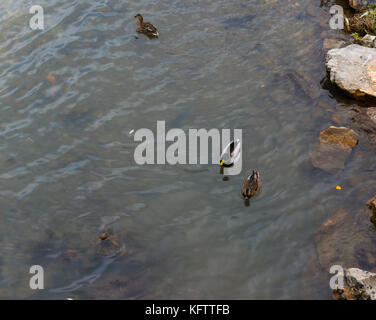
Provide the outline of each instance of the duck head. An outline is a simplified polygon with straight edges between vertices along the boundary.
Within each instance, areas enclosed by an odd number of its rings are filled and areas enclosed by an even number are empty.
[[[135,15],[134,18],[138,18],[138,19],[142,24],[143,20],[143,16],[142,15],[138,13],[138,14]]]
[[[224,148],[220,157],[220,166],[223,167],[230,167],[234,165],[240,158],[241,152],[241,144],[239,139],[232,141]]]
[[[258,181],[259,179],[259,172],[254,170],[253,171],[251,175],[250,175],[248,179],[252,181]]]

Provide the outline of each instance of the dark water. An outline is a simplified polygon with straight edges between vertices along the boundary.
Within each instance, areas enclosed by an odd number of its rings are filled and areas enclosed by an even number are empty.
[[[326,273],[321,274],[326,285],[316,286],[305,271],[314,251],[313,237],[318,227],[340,207],[357,207],[373,193],[372,178],[364,168],[371,160],[365,156],[367,144],[362,142],[340,175],[330,176],[313,169],[307,152],[321,130],[333,124],[332,115],[340,98],[345,105],[351,102],[320,88],[320,97],[312,98],[287,76],[290,72],[306,74],[317,86],[326,77],[322,39],[337,33],[328,29],[328,8],[313,0],[201,1],[129,1],[123,0],[39,1],[45,11],[45,31],[32,31],[29,27],[31,1],[1,1],[0,8],[0,245],[0,298],[232,298],[236,299],[331,298]],[[133,159],[135,145],[131,131],[147,127],[155,131],[157,120],[165,120],[167,128],[241,128],[243,132],[243,173],[223,182],[217,166],[138,166]],[[240,196],[240,187],[249,169],[259,169],[263,182],[262,193],[246,208]],[[142,35],[136,40],[134,15],[139,12],[159,28],[160,38],[152,41]],[[43,266],[45,273],[45,290],[36,292],[29,289],[29,267],[35,264]],[[111,232],[114,244],[103,249],[98,242],[98,234],[104,230]],[[337,184],[345,187],[340,193],[335,188]]]

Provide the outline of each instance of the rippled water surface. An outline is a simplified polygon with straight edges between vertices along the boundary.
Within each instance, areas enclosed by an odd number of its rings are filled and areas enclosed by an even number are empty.
[[[335,109],[337,101],[329,91],[320,88],[320,96],[312,98],[287,75],[306,74],[318,86],[325,76],[323,39],[329,35],[327,9],[313,0],[197,1],[59,0],[39,1],[45,11],[45,30],[33,31],[29,27],[31,1],[7,0],[0,3],[0,277],[0,298],[194,298],[198,299],[221,298],[247,299],[256,298],[331,298],[328,286],[315,286],[306,270],[314,250],[314,235],[320,225],[341,206],[359,205],[363,199],[353,196],[359,188],[369,196],[372,192],[372,180],[364,169],[365,158],[355,151],[341,175],[330,176],[312,169],[308,151],[322,129],[333,124],[329,108]],[[241,128],[243,132],[243,173],[224,182],[217,166],[171,165],[136,166],[133,155],[136,144],[130,131],[150,127],[155,133],[157,120],[165,120],[167,128]],[[252,169],[259,169],[263,184],[261,194],[246,208],[240,194],[240,188],[246,173]],[[135,14],[140,12],[159,28],[160,38],[152,40],[136,33]],[[46,290],[36,292],[29,289],[29,267],[35,264],[44,266]],[[98,233],[109,230],[113,244],[103,248],[98,241]],[[336,184],[347,186],[341,193],[335,190]],[[367,149],[364,141],[358,150]],[[357,177],[356,188],[351,182]]]

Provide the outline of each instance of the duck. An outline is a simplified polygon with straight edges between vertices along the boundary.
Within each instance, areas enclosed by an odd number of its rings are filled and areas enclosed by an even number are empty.
[[[159,35],[157,28],[150,23],[148,22],[144,22],[143,20],[143,16],[140,14],[138,14],[134,16],[134,18],[138,18],[137,27],[137,32],[142,33],[148,36],[149,37],[158,37]]]
[[[260,192],[261,184],[260,176],[258,171],[253,170],[252,174],[248,176],[246,180],[244,182],[242,187],[241,192],[246,201],[247,200],[248,200],[254,196],[255,196]]]
[[[239,160],[241,152],[241,144],[239,139],[230,142],[223,150],[220,157],[220,166],[223,167],[231,167]]]

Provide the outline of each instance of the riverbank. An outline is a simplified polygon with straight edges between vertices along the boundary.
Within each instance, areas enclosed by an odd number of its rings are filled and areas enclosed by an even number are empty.
[[[347,15],[344,19],[345,30],[342,34],[348,38],[341,38],[325,39],[323,47],[326,52],[326,66],[328,74],[328,80],[340,90],[353,99],[351,107],[343,110],[342,116],[348,119],[349,127],[340,127],[332,126],[321,132],[317,144],[311,148],[310,155],[313,166],[333,175],[341,175],[349,158],[358,144],[359,140],[367,139],[372,149],[371,154],[375,155],[376,149],[376,38],[376,5],[371,1],[360,1],[348,0]],[[343,267],[344,287],[333,291],[334,299],[376,299],[374,292],[376,288],[375,274],[371,273],[376,271],[376,252],[373,245],[376,241],[375,206],[375,198],[364,200],[364,205],[358,213],[350,214],[347,209],[341,208],[329,219],[324,222],[317,233],[315,239],[318,267],[328,271],[334,264]],[[351,241],[340,241],[345,237]],[[366,271],[356,269],[365,267]],[[341,186],[337,186],[338,190],[342,190]],[[370,167],[370,172],[375,169]]]

